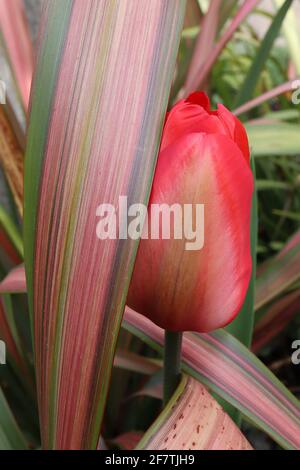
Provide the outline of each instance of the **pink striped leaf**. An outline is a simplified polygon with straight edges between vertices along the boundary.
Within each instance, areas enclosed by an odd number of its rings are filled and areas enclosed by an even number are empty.
[[[193,75],[193,79],[189,83],[189,87],[184,88],[183,96],[186,96],[192,91],[198,88],[200,88],[207,78],[216,61],[223,50],[227,44],[231,39],[233,35],[240,25],[251,12],[255,7],[260,0],[244,0],[244,2],[232,20],[227,28],[218,41],[214,47],[205,64],[201,62],[195,71]]]
[[[261,362],[245,347],[231,335],[224,330],[219,330],[211,334],[200,334],[185,333],[183,343],[183,366],[185,371],[204,383],[239,410],[250,420],[267,433],[284,448],[300,448],[300,409],[299,402]],[[123,326],[155,349],[161,352],[163,343],[164,334],[162,330],[147,319],[127,307],[125,311]],[[23,289],[27,289],[24,281]]]
[[[300,448],[300,409],[299,402],[257,358],[245,347],[231,335],[224,330],[219,330],[211,334],[200,334],[185,333],[183,344],[183,366],[185,371],[204,383],[239,410],[253,422],[272,437],[285,448]],[[125,311],[123,326],[155,349],[162,352],[164,332],[150,321],[127,307]],[[27,289],[24,281],[23,289]]]
[[[21,93],[25,109],[28,107],[33,69],[33,50],[27,22],[23,8],[23,0],[1,0],[0,7],[0,28],[6,44],[13,70]]]
[[[161,366],[156,360],[148,358],[126,350],[122,350],[118,349],[115,356],[114,361],[114,367],[115,367],[142,374],[147,375],[151,375],[158,371]]]
[[[183,340],[183,370],[206,385],[239,410],[250,420],[267,433],[284,448],[291,449],[300,449],[300,406],[298,401],[259,359],[236,339],[224,330],[219,330],[209,334],[203,334],[185,333]],[[161,353],[164,340],[164,332],[150,321],[130,309],[126,308],[123,326]]]
[[[190,83],[193,83],[194,76],[201,67],[205,63],[209,56],[213,48],[218,26],[219,20],[219,15],[222,4],[222,0],[216,0],[211,2],[208,11],[204,17],[201,23],[201,29],[194,49],[192,58],[189,69],[187,74],[184,88],[191,91]]]
[[[268,260],[259,268],[256,283],[256,290],[255,309],[257,310],[281,294],[296,281],[300,278],[300,251],[299,232],[297,232],[286,245],[281,252],[274,257]]]
[[[25,293],[27,290],[26,285],[26,281],[24,265],[22,264],[11,270],[7,276],[0,282],[0,293]]]
[[[300,288],[294,291],[289,293],[273,303],[263,314],[258,320],[255,325],[252,345],[252,349],[255,353],[257,351],[267,344],[287,326],[294,316],[300,312]]]
[[[252,449],[250,445],[239,429],[216,401],[208,392],[204,386],[194,378],[184,375],[178,387],[170,401],[139,443],[136,449],[159,450],[248,450]]]
[[[293,86],[296,80],[292,80],[279,85],[278,86],[247,102],[242,105],[232,112],[237,116],[249,111],[258,106],[269,100],[273,99],[285,93],[290,92],[294,89]]]
[[[108,203],[118,208],[119,195],[127,195],[129,204],[147,203],[178,49],[185,7],[185,1],[162,2],[158,0],[121,1],[91,0],[53,0],[45,3],[41,24],[40,46],[33,86],[31,112],[25,166],[25,201],[24,214],[25,266],[33,330],[42,439],[44,448],[61,449],[95,449],[98,442],[116,344],[138,241],[126,240],[98,239],[96,235],[97,222],[96,211],[100,204]]]

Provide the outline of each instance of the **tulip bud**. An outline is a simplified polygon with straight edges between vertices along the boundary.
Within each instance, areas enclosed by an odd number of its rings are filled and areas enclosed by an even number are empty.
[[[151,208],[153,204],[182,205],[204,205],[203,247],[197,250],[186,250],[187,239],[165,239],[141,239],[127,299],[128,305],[161,327],[173,331],[190,331],[206,332],[222,327],[234,319],[243,304],[251,274],[250,233],[250,218],[253,187],[253,178],[249,163],[250,156],[247,135],[241,122],[221,104],[216,111],[211,111],[209,100],[204,93],[194,93],[188,99],[180,101],[167,115],[148,210],[148,227],[151,227]]]

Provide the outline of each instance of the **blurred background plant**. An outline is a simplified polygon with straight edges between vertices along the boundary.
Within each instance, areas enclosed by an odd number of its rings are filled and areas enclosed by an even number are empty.
[[[300,395],[299,366],[291,361],[293,340],[300,339],[300,97],[300,85],[300,2],[296,0],[255,1],[251,0],[188,0],[169,106],[194,89],[204,89],[209,95],[214,106],[221,102],[245,123],[255,164],[258,213],[258,237],[256,250],[257,274],[255,283],[254,328],[252,336],[252,318],[248,303],[248,314],[227,330],[249,349],[248,351],[228,337],[226,331],[198,338],[202,354],[199,364],[191,365],[184,351],[185,371],[205,383],[230,414],[256,449],[271,449],[280,447],[297,447],[292,428],[286,423],[274,431],[277,424],[285,421],[279,414],[273,425],[261,410],[246,404],[251,392],[260,390],[262,397],[271,394],[277,401],[274,406],[283,407],[290,401],[289,412],[299,417],[299,402],[288,394],[288,389],[296,398]],[[26,94],[20,83],[18,65],[29,72],[32,66],[30,55],[31,39],[34,51],[37,40],[37,28],[42,0],[25,0],[25,10],[30,26],[30,40],[26,21],[9,25],[9,17],[1,23],[0,50],[1,76],[8,84],[8,103],[5,108],[1,105],[0,133],[1,189],[0,226],[0,266],[2,279],[0,313],[0,338],[5,341],[7,349],[7,364],[0,367],[0,448],[37,448],[40,444],[38,417],[35,394],[33,357],[30,336],[28,310],[22,269],[15,271],[7,278],[11,269],[21,264],[23,259],[22,226],[23,161],[27,107]],[[161,353],[157,332],[134,323],[128,311],[121,330],[103,426],[103,436],[106,446],[133,449],[160,411],[162,390]],[[213,378],[214,356],[203,357],[204,348],[214,348],[212,338],[223,347],[225,365],[234,351],[243,370],[243,358],[249,369],[249,377],[241,375],[241,383],[236,367],[229,368],[227,377]],[[248,390],[240,400],[230,387],[230,375]],[[250,350],[273,372],[270,376]],[[16,28],[16,34],[10,36],[5,33],[8,26]],[[282,389],[274,377],[276,376],[286,388]],[[14,47],[18,49],[19,56],[12,53]],[[271,403],[265,405],[271,414]]]

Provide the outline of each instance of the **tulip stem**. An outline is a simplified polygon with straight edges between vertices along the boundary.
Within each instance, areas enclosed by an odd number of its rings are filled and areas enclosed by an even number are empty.
[[[181,370],[181,356],[182,336],[182,332],[174,332],[165,330],[164,357],[164,378],[163,401],[164,407],[168,402],[172,396],[176,389],[178,385],[180,380]]]

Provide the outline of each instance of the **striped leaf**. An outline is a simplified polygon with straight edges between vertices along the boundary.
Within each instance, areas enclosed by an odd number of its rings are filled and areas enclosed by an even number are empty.
[[[221,53],[231,39],[234,34],[241,24],[256,6],[259,0],[245,0],[242,5],[238,10],[235,16],[233,17],[228,26],[218,41],[215,45],[205,64],[201,63],[199,67],[194,72],[193,76],[193,80],[190,80],[189,89],[184,89],[184,94],[188,96],[189,92],[201,87],[207,78],[213,67],[215,63],[218,59]]]
[[[183,340],[183,370],[203,383],[242,412],[242,414],[268,434],[284,448],[289,449],[300,449],[300,403],[263,364],[252,353],[230,334],[222,329],[210,334],[201,334],[185,333]],[[149,320],[127,308],[125,312],[125,319],[123,326],[161,353],[164,340],[164,332]]]
[[[248,101],[236,109],[234,110],[234,114],[238,116],[242,114],[251,110],[256,107],[285,93],[293,91],[293,85],[296,80],[291,80],[282,84],[281,84],[257,97],[253,98],[252,100]]]
[[[26,286],[26,279],[25,274],[24,265],[20,265],[15,268],[11,270],[7,276],[0,282],[0,294],[7,293],[24,293],[27,291]]]
[[[284,448],[300,448],[300,407],[299,402],[259,360],[259,359],[231,335],[224,330],[219,330],[210,334],[200,334],[185,333],[183,340],[183,366],[184,370],[206,385],[242,413],[246,417],[267,433]],[[127,307],[123,323],[123,327],[138,337],[156,350],[162,352],[164,341],[164,332],[150,321]],[[293,238],[289,244],[293,245]],[[24,291],[26,286],[24,281]]]
[[[250,450],[251,446],[234,423],[207,391],[205,387],[192,377],[188,377],[184,375],[177,389],[169,402],[160,415],[143,437],[136,449],[159,450]]]
[[[52,0],[45,4],[41,25],[40,47],[33,85],[31,111],[25,167],[25,212],[24,217],[25,263],[30,307],[32,316],[42,438],[44,448],[67,449],[96,449],[98,441],[116,343],[138,242],[131,240],[98,240],[96,234],[96,210],[100,203],[108,203],[118,207],[119,195],[128,195],[128,203],[147,203],[177,54],[184,13],[185,2],[181,0],[166,2],[159,0],[122,1],[88,0]]]
[[[132,352],[125,350],[118,349],[115,356],[114,363],[114,367],[146,375],[152,375],[160,369],[161,365],[157,363],[157,361],[153,359],[147,358]]]
[[[282,293],[296,281],[300,278],[300,248],[299,233],[296,233],[294,237],[287,244],[279,254],[268,260],[260,266],[256,283],[256,288],[255,309],[257,310],[262,307]]]
[[[204,17],[201,23],[201,29],[194,49],[193,54],[187,75],[184,87],[188,94],[191,90],[190,83],[192,83],[195,75],[203,65],[206,61],[212,51],[217,33],[219,20],[220,11],[222,4],[222,0],[216,0],[210,3],[208,11]]]
[[[299,125],[287,123],[255,124],[249,124],[245,124],[253,157],[259,157],[293,155],[298,155],[300,148],[300,142]]]
[[[255,325],[252,347],[252,351],[256,352],[267,344],[287,326],[294,316],[300,312],[300,288],[294,291],[289,293],[275,302],[270,306],[266,310],[258,320]]]
[[[24,107],[27,109],[29,101],[30,90],[33,70],[33,50],[27,22],[23,8],[23,0],[1,0],[0,15],[0,26],[1,32],[4,38],[13,70],[22,96]]]

